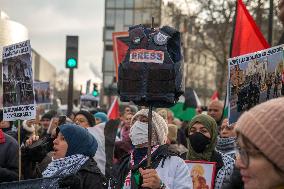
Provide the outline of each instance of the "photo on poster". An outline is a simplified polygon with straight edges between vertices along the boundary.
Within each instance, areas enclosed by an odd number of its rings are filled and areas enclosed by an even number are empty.
[[[229,85],[228,89],[229,99],[229,123],[231,124],[236,122],[242,113],[248,110],[256,105],[271,99],[279,97],[284,95],[284,79],[283,56],[283,46],[277,46],[265,50],[233,58],[228,60],[229,66]]]
[[[11,121],[19,119],[31,119],[35,117],[35,107],[34,102],[33,83],[32,68],[31,59],[31,50],[30,45],[28,40],[23,42],[4,47],[3,52],[3,67],[2,74],[3,82],[3,110],[4,112],[3,119],[7,121]]]
[[[190,179],[191,184],[192,182],[192,189],[197,189],[201,188],[212,189],[214,188],[214,183],[216,166],[216,162],[198,161],[185,160],[186,163],[189,169]]]
[[[36,104],[51,104],[51,94],[50,83],[48,82],[34,82],[34,92]]]

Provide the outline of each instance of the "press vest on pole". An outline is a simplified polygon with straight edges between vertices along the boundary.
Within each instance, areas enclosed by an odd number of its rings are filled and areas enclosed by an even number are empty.
[[[183,58],[181,52],[181,48],[180,33],[176,30],[168,26],[163,27],[155,30],[147,28],[142,25],[137,25],[129,28],[130,45],[124,60],[119,66],[118,75],[118,91],[121,100],[126,102],[131,101],[138,105],[160,107],[169,107],[173,105],[184,91],[183,68]]]

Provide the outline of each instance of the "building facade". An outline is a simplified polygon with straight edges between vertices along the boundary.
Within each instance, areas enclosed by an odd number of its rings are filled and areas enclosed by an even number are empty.
[[[28,29],[23,25],[10,19],[8,15],[4,12],[0,10],[0,52],[1,56],[0,63],[1,61],[0,68],[0,73],[2,76],[2,53],[3,47],[9,45],[23,41],[28,40],[29,38],[28,33]],[[50,82],[50,86],[53,87],[55,86],[56,74],[56,68],[45,59],[38,53],[33,49],[32,50],[32,61],[33,79],[36,81]],[[3,94],[2,87],[2,77],[0,77],[0,94]]]
[[[162,2],[162,14],[161,25],[168,25],[175,28],[181,32],[182,42],[182,46],[184,58],[184,71],[185,87],[189,87],[193,88],[196,92],[200,100],[202,105],[207,105],[210,100],[211,96],[216,89],[216,82],[215,84],[217,64],[212,60],[212,58],[206,50],[201,50],[200,44],[201,42],[199,38],[197,37],[196,32],[192,26],[196,22],[195,17],[188,16],[188,14],[181,10],[179,6],[173,1],[169,2]]]
[[[23,25],[10,19],[8,15],[4,12],[1,9],[0,11],[0,60],[2,63],[2,55],[3,47],[9,45],[23,41],[27,40],[28,38],[28,32],[27,28]]]
[[[51,87],[55,87],[56,75],[56,68],[44,58],[38,53],[33,49],[32,50],[32,62],[33,76],[35,81],[50,82]]]

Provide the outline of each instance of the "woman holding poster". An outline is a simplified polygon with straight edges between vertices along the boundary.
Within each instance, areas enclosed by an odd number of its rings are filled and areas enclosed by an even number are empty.
[[[194,117],[191,121],[189,125],[186,130],[188,136],[189,142],[188,148],[189,150],[188,154],[187,159],[192,161],[211,162],[211,163],[216,162],[215,178],[212,178],[213,180],[215,179],[215,189],[222,188],[223,183],[229,180],[233,170],[234,164],[234,160],[230,157],[219,152],[215,150],[217,139],[217,125],[215,120],[211,117],[207,115],[201,114]]]

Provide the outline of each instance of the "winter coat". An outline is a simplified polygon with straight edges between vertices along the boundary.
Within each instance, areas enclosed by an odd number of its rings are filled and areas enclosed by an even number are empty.
[[[230,178],[233,172],[235,161],[231,157],[221,153],[217,151],[214,151],[212,157],[210,161],[218,163],[216,165],[215,188],[216,189],[220,189],[223,188],[223,185],[229,182],[230,182]]]
[[[244,188],[244,184],[241,178],[240,171],[240,170],[235,167],[228,183],[223,183],[222,189],[242,189]]]
[[[45,170],[48,165],[52,160],[52,152],[47,153],[45,157],[40,161],[38,162],[32,161],[24,150],[22,150],[22,175],[24,179],[32,179],[39,178],[41,177],[41,173]],[[40,159],[38,156],[36,159]]]
[[[3,182],[9,182],[14,181],[18,179],[18,144],[16,140],[10,136],[6,134],[4,134],[5,136],[5,142],[0,144],[0,183]]]
[[[162,145],[153,153],[151,158],[152,160],[151,167],[155,169],[162,182],[166,185],[166,189],[191,189],[192,185],[190,182],[190,178],[188,166],[186,164],[182,159],[173,153],[169,151],[167,145]],[[129,172],[130,157],[129,155],[124,158],[117,171],[115,176],[114,176],[116,184],[117,184],[115,188],[122,188],[123,184],[124,184],[125,178]],[[146,166],[147,158],[138,165],[134,165],[133,171],[138,170],[140,167],[145,168]],[[137,188],[132,186],[131,186],[131,188]]]
[[[105,177],[97,166],[97,163],[91,158],[89,158],[81,168],[74,174],[69,175],[58,181],[60,187],[66,187],[72,189],[95,189],[93,188],[99,189],[103,189],[107,188],[107,181]]]

